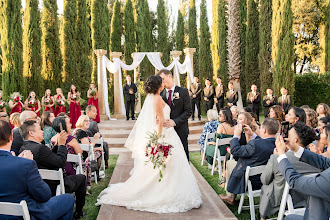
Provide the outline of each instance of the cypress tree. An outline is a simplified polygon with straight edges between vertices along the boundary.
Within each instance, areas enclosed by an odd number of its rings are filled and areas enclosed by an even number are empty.
[[[127,0],[125,4],[124,15],[124,34],[125,38],[124,51],[124,55],[126,64],[131,64],[133,61],[131,54],[135,52],[136,50],[136,46],[135,27],[134,16],[133,9],[133,5],[131,0]],[[128,71],[128,75],[132,75],[132,71]]]
[[[77,64],[77,73],[80,79],[87,79],[85,80],[79,80],[75,82],[80,90],[86,90],[89,86],[92,70],[92,53],[91,30],[90,21],[88,17],[88,6],[85,0],[77,0],[77,9],[76,32],[76,37],[77,53],[76,55],[78,63]],[[83,93],[83,97],[87,94]]]
[[[183,52],[184,46],[185,48],[184,33],[184,19],[182,14],[180,10],[178,10],[177,28],[176,29],[175,36],[176,46],[176,50],[181,51]],[[183,59],[183,58],[182,54],[180,57],[181,63]]]
[[[114,5],[114,9],[111,21],[111,25],[110,44],[110,48],[111,52],[121,52],[121,44],[122,26],[120,10],[120,4],[117,0]]]
[[[21,1],[13,0],[0,0],[0,34],[1,38],[2,60],[2,81],[3,95],[7,96],[16,91],[25,91],[24,86],[22,70],[23,63],[22,50],[22,30]]]
[[[289,94],[293,94],[294,90],[294,73],[292,69],[292,65],[294,56],[294,38],[292,30],[292,23],[293,23],[291,7],[291,0],[273,0],[273,8],[272,41],[272,53],[273,61],[275,65],[275,71],[273,85],[274,90],[275,94],[279,94],[280,90],[283,86],[287,88]]]
[[[166,8],[164,0],[158,0],[157,11],[157,26],[158,30],[157,43],[157,51],[163,53],[162,57],[162,61],[165,67],[169,64],[169,50],[168,43],[169,45],[168,32],[168,19],[166,13]]]
[[[219,49],[220,51],[219,42],[220,44],[219,36],[220,32],[219,31],[219,22],[221,22],[219,18],[219,10],[220,0],[212,0],[212,29],[211,36],[212,40],[211,47],[212,56],[213,66],[213,78],[215,79],[217,76],[220,69],[220,64]]]
[[[63,32],[62,34],[63,40],[62,44],[63,48],[63,72],[62,74],[63,80],[67,85],[68,89],[71,84],[75,84],[75,80],[78,75],[77,68],[77,59],[76,55],[78,51],[77,48],[77,35],[76,28],[77,12],[77,8],[76,0],[64,0],[63,24]]]
[[[194,54],[193,64],[194,71],[194,75],[198,77],[202,77],[202,72],[200,76],[199,72],[199,48],[197,32],[196,15],[196,9],[195,0],[190,0],[189,2],[188,29],[189,40],[188,44],[189,48],[196,48],[196,52]]]
[[[92,80],[94,83],[97,79],[97,58],[94,52],[94,50],[99,49],[109,50],[110,34],[110,17],[108,7],[108,0],[92,0],[91,5],[91,31],[92,37],[93,59],[93,63]]]
[[[210,43],[211,45],[210,39],[210,35],[208,23],[207,13],[206,4],[206,0],[202,0],[201,2],[200,9],[200,45],[199,53],[200,57],[199,64],[199,73],[203,75],[203,79],[207,78],[212,79],[213,73],[212,62],[210,62],[212,59],[211,54]]]
[[[43,0],[42,27],[42,38],[41,42],[42,54],[42,69],[41,73],[44,80],[44,84],[45,88],[50,88],[53,92],[58,87],[62,87],[62,77],[61,73],[62,69],[62,56],[60,48],[59,33],[59,29],[57,11],[57,0]]]
[[[320,73],[324,73],[330,70],[330,21],[330,0],[326,0],[322,6],[322,9],[323,19],[321,24],[319,33],[320,37],[319,42],[320,40],[321,54],[321,58]]]
[[[246,93],[247,94],[245,89],[246,87],[246,81],[249,79],[246,79],[245,72],[245,59],[246,39],[246,31],[247,13],[246,0],[239,0],[239,20],[240,40],[240,53],[241,61],[240,80],[242,97],[246,97]],[[243,100],[244,102],[245,98],[243,98]]]
[[[227,6],[227,1],[225,0],[219,0],[218,13],[218,21],[219,41],[219,69],[217,75],[221,77],[224,85],[225,84],[226,85],[228,81],[228,65],[227,58],[228,54],[227,35],[227,12],[226,14]]]
[[[249,91],[252,84],[256,84],[259,89],[260,85],[260,78],[259,80],[260,75],[258,69],[258,63],[259,41],[259,31],[258,33],[259,24],[257,4],[254,0],[247,0],[247,22],[246,29],[245,62],[245,73],[246,81],[245,88],[246,92]]]
[[[41,49],[41,38],[40,13],[38,8],[39,0],[27,0],[26,2],[24,14],[24,19],[23,42],[23,75],[25,79],[26,85],[24,94],[26,95],[31,91],[35,91],[38,97],[42,96],[44,91],[43,86],[41,75],[41,61],[40,57]]]
[[[271,88],[272,84],[271,60],[271,33],[272,11],[272,0],[261,0],[260,3],[259,26],[259,49],[258,60],[260,75],[260,91],[264,94],[267,88]]]

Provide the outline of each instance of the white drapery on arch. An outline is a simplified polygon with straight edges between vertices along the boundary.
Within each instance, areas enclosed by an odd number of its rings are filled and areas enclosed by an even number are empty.
[[[180,86],[180,80],[179,73],[182,74],[188,73],[192,82],[193,80],[193,68],[190,56],[186,56],[184,61],[182,64],[179,62],[179,58],[175,58],[169,66],[165,67],[162,63],[159,52],[136,52],[134,54],[133,63],[130,65],[125,64],[118,58],[114,58],[112,63],[104,54],[102,60],[103,65],[102,66],[103,85],[103,89],[105,109],[106,116],[110,119],[110,112],[108,98],[108,91],[107,74],[106,69],[111,73],[119,72],[119,82],[120,98],[121,112],[124,116],[126,114],[124,102],[122,83],[122,74],[121,69],[128,70],[126,71],[131,71],[138,67],[142,61],[146,54],[150,62],[155,68],[159,70],[164,69],[171,70],[176,67],[176,76],[178,80],[178,86]]]

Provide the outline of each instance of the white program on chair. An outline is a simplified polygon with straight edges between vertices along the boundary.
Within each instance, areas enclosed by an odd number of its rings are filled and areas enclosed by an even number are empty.
[[[92,144],[79,144],[79,145],[83,151],[89,152],[88,153],[88,154],[90,158],[91,161],[95,160],[94,159],[94,152]],[[94,180],[97,185],[97,176],[96,172],[93,172],[92,175],[94,175]]]
[[[0,214],[5,215],[15,216],[19,216],[23,217],[24,220],[30,220],[30,216],[27,204],[25,200],[23,200],[19,203],[1,202],[0,203]]]
[[[78,155],[72,154],[68,154],[67,157],[67,162],[78,163],[78,167],[76,169],[76,174],[84,174],[82,167],[82,158],[80,152]]]
[[[239,215],[244,207],[244,209],[249,208],[250,210],[251,220],[255,220],[255,207],[259,207],[259,205],[254,205],[254,197],[260,197],[261,193],[261,189],[259,190],[253,190],[251,181],[249,179],[250,176],[252,176],[260,174],[264,171],[265,167],[265,165],[263,165],[254,167],[247,166],[245,173],[245,193],[241,194],[240,202],[239,205],[238,209],[238,213]],[[243,206],[244,200],[245,195],[247,195],[249,199],[249,206]]]
[[[208,142],[208,140],[212,138],[213,139],[215,135],[215,131],[214,133],[207,132],[204,143],[204,148],[203,152],[201,165],[203,165],[206,158],[205,155],[206,150]]]
[[[223,161],[225,160],[225,156],[221,156],[220,153],[219,146],[226,145],[230,145],[230,141],[234,138],[225,138],[221,139],[217,139],[215,149],[213,160],[213,162],[211,174],[212,176],[214,173],[216,159],[218,162],[218,166],[219,178],[221,182],[222,176],[222,170],[221,161]]]
[[[63,172],[61,168],[58,171],[54,170],[43,169],[39,169],[40,177],[41,175],[42,179],[49,180],[55,180],[60,181],[60,183],[57,187],[56,191],[56,195],[66,194],[65,193],[64,180],[63,176]]]

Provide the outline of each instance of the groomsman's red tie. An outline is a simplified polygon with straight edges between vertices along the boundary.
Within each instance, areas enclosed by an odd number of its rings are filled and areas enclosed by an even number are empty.
[[[171,98],[172,90],[168,90],[169,95],[168,98],[168,104],[171,108],[171,103],[172,99],[171,101],[172,96]]]

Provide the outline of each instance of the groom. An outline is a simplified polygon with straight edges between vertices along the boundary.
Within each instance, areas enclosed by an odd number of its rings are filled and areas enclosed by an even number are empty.
[[[162,78],[165,88],[160,94],[165,102],[170,106],[171,110],[170,119],[164,121],[164,127],[174,127],[175,130],[180,138],[184,148],[188,160],[189,162],[188,138],[189,131],[188,124],[188,118],[191,116],[192,112],[191,104],[189,94],[187,89],[175,85],[173,81],[173,75],[169,70],[163,69],[156,74]]]

